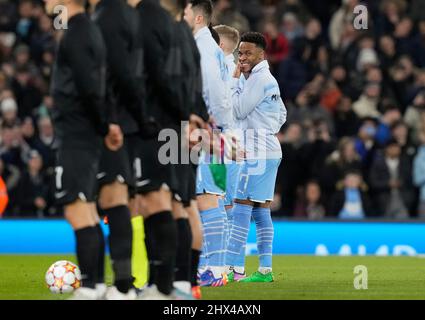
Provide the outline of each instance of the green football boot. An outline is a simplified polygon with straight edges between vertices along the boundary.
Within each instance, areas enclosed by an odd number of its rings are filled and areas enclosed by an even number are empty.
[[[250,282],[272,282],[274,281],[274,277],[272,272],[271,272],[264,274],[257,271],[255,272],[249,276],[243,279],[241,279],[237,282],[249,283]]]

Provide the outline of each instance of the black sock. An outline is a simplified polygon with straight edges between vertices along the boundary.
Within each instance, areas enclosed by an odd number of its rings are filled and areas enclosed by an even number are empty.
[[[104,284],[105,282],[105,240],[103,232],[101,227],[99,223],[95,226],[97,233],[97,234],[99,241],[99,252],[97,270],[97,278],[96,283],[99,284]]]
[[[99,239],[96,227],[87,227],[75,231],[76,241],[76,253],[80,270],[81,270],[82,280],[82,286],[94,289],[97,281],[99,246]]]
[[[132,228],[130,212],[127,206],[120,206],[111,208],[104,211],[108,218],[109,226],[110,230],[109,243],[111,255],[112,266],[114,273],[114,284],[120,292],[127,293],[132,286],[133,280],[131,267],[132,245]]]
[[[150,272],[149,283],[156,285],[159,291],[166,295],[170,294],[173,288],[174,270],[176,256],[177,230],[175,222],[170,211],[165,211],[152,215],[144,220],[146,237],[146,247],[149,260]]]
[[[175,270],[175,281],[184,281],[191,282],[191,252],[192,238],[192,234],[190,226],[188,219],[182,219],[184,218],[176,220],[178,240],[177,241],[176,269]]]
[[[192,287],[198,285],[197,276],[198,267],[201,253],[201,251],[194,249],[192,249],[191,252],[191,283]]]

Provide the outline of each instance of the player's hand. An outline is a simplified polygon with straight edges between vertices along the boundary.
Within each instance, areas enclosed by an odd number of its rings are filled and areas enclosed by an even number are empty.
[[[242,71],[241,70],[241,64],[239,61],[235,69],[233,76],[233,78],[239,79],[241,76]]]
[[[118,125],[114,124],[110,124],[109,127],[109,131],[106,137],[105,138],[105,144],[108,149],[112,151],[116,151],[120,149],[122,147],[123,143],[123,135],[121,129]]]

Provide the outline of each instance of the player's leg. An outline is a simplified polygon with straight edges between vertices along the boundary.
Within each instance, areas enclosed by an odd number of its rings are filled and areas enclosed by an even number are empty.
[[[195,299],[201,299],[201,293],[200,288],[198,282],[198,269],[202,247],[203,241],[203,232],[202,225],[198,209],[198,205],[196,200],[191,200],[190,205],[184,209],[188,212],[189,221],[192,233],[191,259],[191,277],[190,275],[192,289],[192,293]]]
[[[206,257],[207,270],[200,275],[201,286],[221,286],[227,283],[224,273],[224,266],[225,242],[223,236],[225,232],[225,226],[226,216],[219,204],[219,198],[225,193],[215,183],[210,169],[208,164],[201,164],[198,166],[197,181],[197,201],[202,223],[204,234],[204,244],[203,253]],[[201,261],[200,266],[203,266]]]
[[[270,209],[273,198],[277,172],[280,163],[280,159],[269,159],[264,161],[265,165],[265,169],[263,173],[256,175],[254,179],[255,183],[263,186],[262,190],[252,190],[251,194],[252,198],[257,200],[252,212],[253,219],[256,225],[257,242],[260,264],[258,271],[246,278],[241,280],[241,282],[273,282],[272,263],[272,248],[274,235],[274,231]]]
[[[149,286],[155,285],[158,291],[163,295],[168,296],[172,293],[177,245],[177,231],[176,224],[173,218],[172,211],[172,194],[168,188],[163,187],[158,191],[153,191],[143,195],[143,200],[146,204],[146,210],[144,214],[145,234],[146,238],[145,242],[149,261]]]
[[[65,217],[74,230],[76,242],[76,254],[78,262],[82,275],[82,287],[76,290],[73,295],[72,299],[88,299],[93,300],[98,298],[97,292],[95,286],[98,281],[98,277],[100,266],[100,261],[99,254],[103,240],[103,233],[99,233],[97,226],[99,219],[92,213],[96,210],[94,201],[95,191],[96,176],[98,169],[98,162],[100,155],[100,148],[92,147],[93,148],[81,149],[59,149],[57,155],[57,162],[55,170],[56,174],[55,179],[55,194],[57,205],[64,205],[64,213]]]
[[[95,287],[97,282],[99,247],[100,246],[98,234],[96,227],[96,222],[93,218],[92,214],[92,210],[93,203],[88,203],[81,200],[77,200],[70,204],[64,206],[64,211],[65,217],[72,227],[74,231],[76,240],[76,253],[79,267],[81,271],[82,285],[77,294],[77,296],[82,296],[82,299],[96,300],[98,297]],[[79,294],[83,291],[83,295]]]
[[[238,178],[237,188],[232,211],[233,221],[226,254],[226,270],[231,271],[229,275],[230,280],[238,281],[245,277],[245,253],[247,240],[249,231],[252,212],[255,204],[251,199],[250,194],[250,188],[258,188],[259,185],[255,185],[253,182],[249,172],[250,167],[248,161],[244,161],[241,165]]]
[[[131,271],[132,237],[132,229],[130,211],[128,205],[129,194],[128,190],[128,186],[133,184],[133,182],[127,145],[124,145],[120,150],[113,152],[104,148],[101,158],[99,167],[98,182],[100,188],[98,200],[98,206],[102,214],[108,218],[108,224],[110,232],[109,239],[109,244],[113,273],[114,271],[114,286],[107,291],[106,296],[107,299],[125,299],[135,297],[134,289],[129,292],[132,287],[133,279]]]
[[[192,234],[188,217],[188,214],[185,209],[182,201],[173,200],[173,216],[176,222],[178,239],[177,243],[176,262],[174,285],[173,286],[186,294],[191,295],[191,256]]]
[[[143,140],[136,135],[131,135],[126,137],[126,141],[130,162],[133,169],[134,185],[129,189],[130,195],[129,206],[131,215],[131,219],[133,234],[132,257],[132,272],[134,279],[134,286],[139,289],[143,288],[147,284],[148,278],[148,261],[145,242],[144,222],[143,217],[144,203],[141,197],[138,193],[138,188],[144,184],[142,174]]]
[[[148,261],[145,242],[144,222],[141,209],[142,210],[138,204],[141,200],[139,195],[135,195],[131,197],[129,206],[131,214],[131,219],[133,234],[132,257],[132,274],[135,279],[134,282],[134,286],[139,289],[143,288],[147,284],[148,276]]]
[[[117,181],[102,187],[99,196],[99,206],[102,211],[108,218],[108,222],[110,232],[109,239],[109,243],[112,266],[114,274],[114,288],[108,291],[107,296],[108,299],[118,299],[119,294],[113,294],[116,288],[121,294],[127,294],[132,287],[133,281],[131,265],[132,245],[133,238],[132,233],[131,217],[128,205],[128,189],[127,185]]]

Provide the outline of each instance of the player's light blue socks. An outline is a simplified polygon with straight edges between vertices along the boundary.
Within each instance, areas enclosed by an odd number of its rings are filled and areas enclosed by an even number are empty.
[[[213,208],[208,210],[202,211],[200,213],[204,231],[205,247],[205,252],[203,253],[206,257],[209,269],[213,272],[216,278],[221,277],[221,274],[224,270],[224,263],[225,247],[223,233],[224,235],[224,227],[225,221],[223,211],[219,208]]]
[[[220,261],[220,266],[224,266],[225,264],[225,257],[228,241],[229,234],[230,230],[229,229],[230,227],[228,223],[227,213],[226,212],[224,203],[224,199],[219,198],[218,203],[219,201],[219,207],[221,211],[223,217],[224,223],[224,227],[223,238],[222,238],[224,249],[224,253],[221,254]]]
[[[228,245],[230,237],[231,230],[233,225],[233,207],[231,208],[226,210],[227,216],[228,233],[227,234],[227,242],[226,240],[227,245]]]
[[[251,215],[253,210],[252,206],[235,203],[232,211],[233,217],[233,222],[226,254],[226,265],[234,267],[236,272],[243,273],[243,269],[245,264],[245,254],[246,244],[248,236],[251,218]]]
[[[265,270],[269,269],[271,272],[272,264],[272,247],[273,243],[274,231],[273,225],[271,217],[271,212],[270,208],[265,208],[255,207],[252,212],[252,215],[256,225],[257,243],[258,251],[259,255],[260,269]]]

